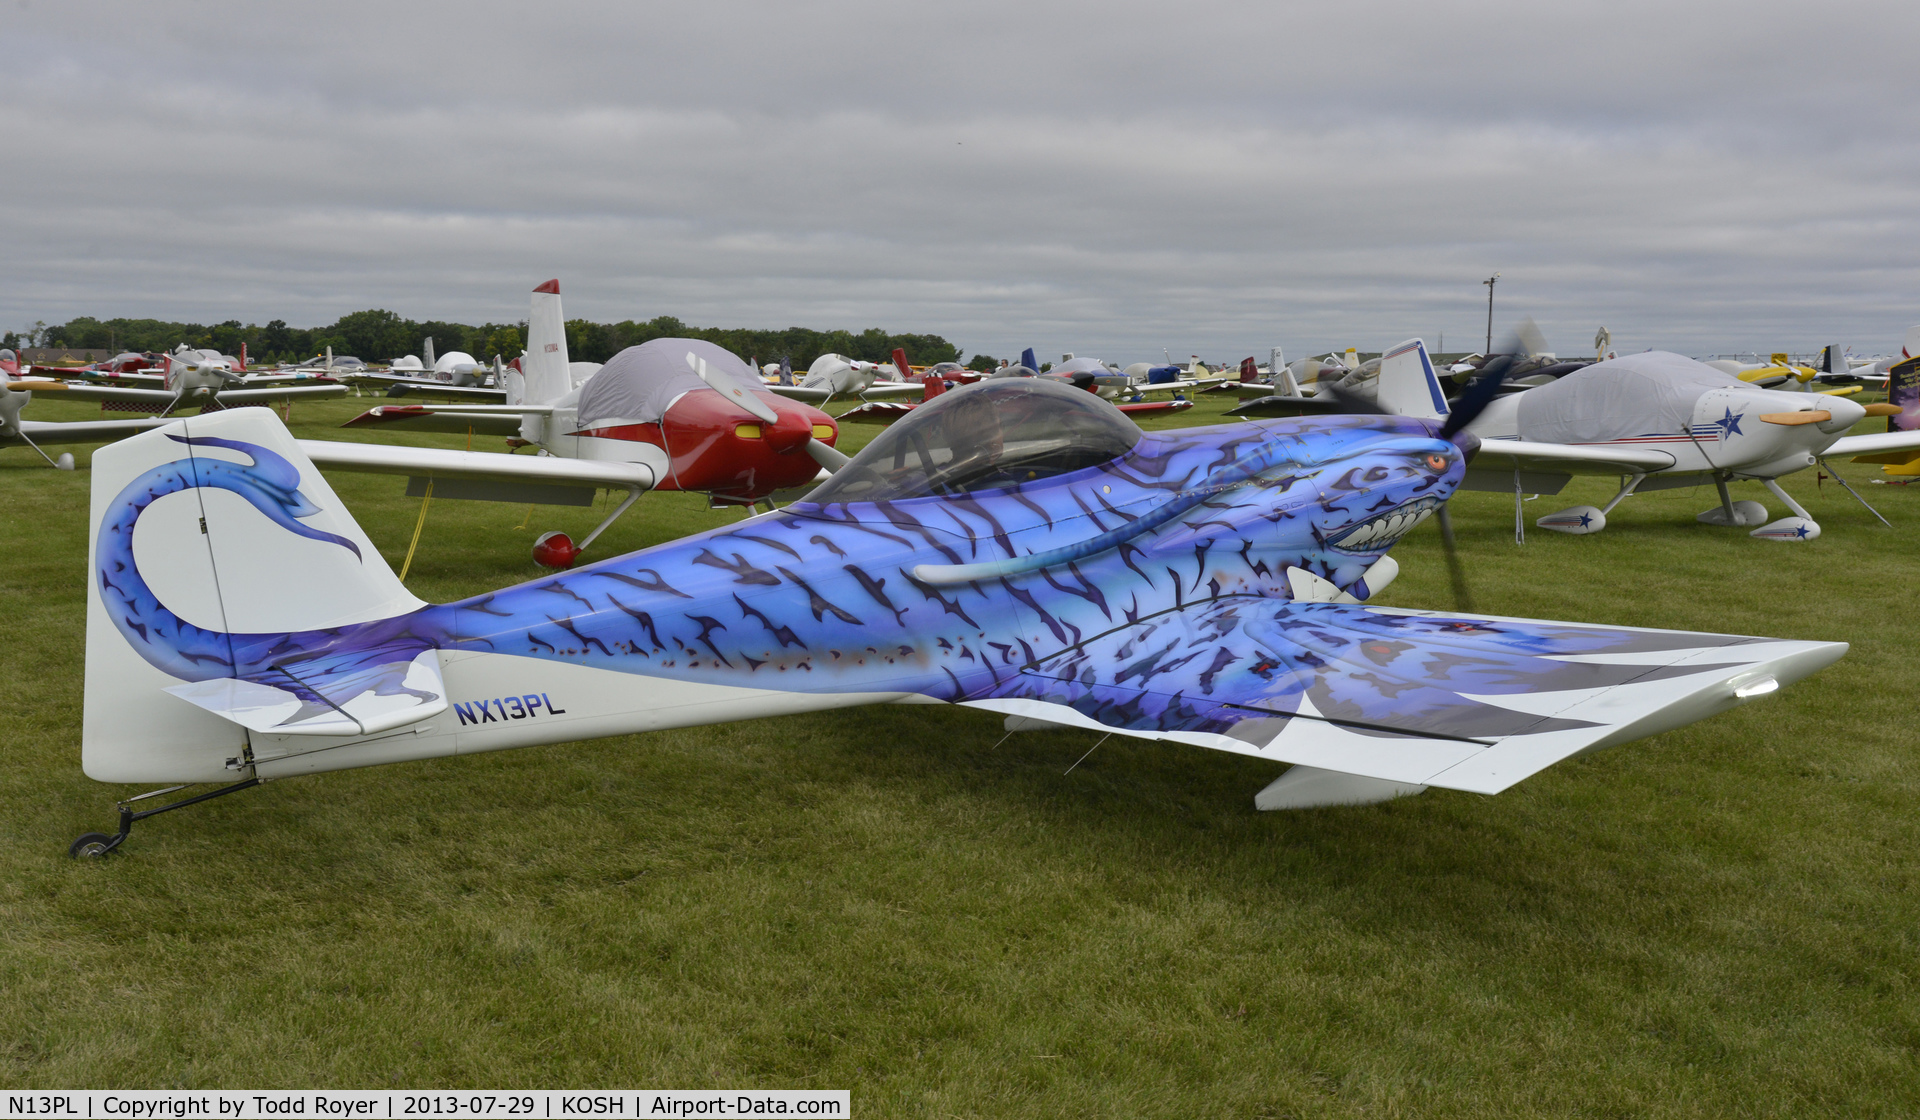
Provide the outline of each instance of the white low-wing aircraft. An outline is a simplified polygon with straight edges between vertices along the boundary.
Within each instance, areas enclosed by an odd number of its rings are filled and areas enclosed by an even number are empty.
[[[1833,468],[1829,459],[1920,448],[1920,433],[1908,432],[1847,436],[1849,430],[1867,416],[1893,414],[1892,405],[1861,405],[1844,398],[1757,387],[1680,355],[1656,351],[1614,358],[1520,394],[1495,400],[1468,429],[1484,439],[1473,484],[1481,488],[1556,493],[1573,473],[1622,476],[1621,489],[1602,507],[1576,506],[1538,518],[1537,526],[1578,535],[1603,530],[1607,513],[1635,491],[1714,484],[1721,504],[1698,515],[1702,523],[1753,528],[1750,535],[1762,539],[1802,541],[1817,538],[1821,527],[1779,484],[1777,478],[1819,464],[1858,497]],[[1732,500],[1729,482],[1759,481],[1793,513],[1772,522],[1761,502]]]
[[[1778,477],[1821,464],[1842,485],[1829,460],[1920,448],[1920,432],[1901,431],[1855,436],[1845,434],[1866,416],[1897,414],[1894,405],[1862,405],[1844,398],[1761,388],[1676,353],[1653,351],[1598,362],[1541,386],[1493,399],[1465,429],[1482,440],[1461,488],[1516,494],[1516,534],[1521,533],[1520,495],[1558,493],[1575,474],[1620,477],[1622,487],[1603,507],[1576,506],[1537,518],[1536,526],[1575,535],[1602,531],[1613,508],[1634,492],[1714,484],[1722,501],[1698,516],[1701,523],[1752,528],[1752,537],[1803,542],[1819,537],[1821,527],[1777,482]],[[1387,353],[1376,392],[1382,410],[1427,419],[1447,416],[1449,408],[1422,342],[1415,338]],[[1732,500],[1729,482],[1759,481],[1793,513],[1772,522],[1761,502]]]
[[[29,446],[51,465],[61,470],[72,470],[75,464],[71,454],[62,454],[56,458],[41,450],[41,445],[50,444],[112,441],[167,423],[164,419],[152,418],[98,421],[61,422],[22,420],[21,411],[32,399],[32,389],[14,387],[37,383],[12,381],[18,370],[16,354],[11,349],[0,349],[0,447]]]
[[[924,388],[920,382],[881,380],[880,374],[884,367],[876,363],[855,360],[839,354],[827,353],[817,357],[797,385],[767,384],[767,390],[788,399],[818,404],[836,398],[873,399],[923,394]],[[902,378],[910,376],[909,369],[896,369]]]
[[[340,384],[297,384],[294,378],[266,375],[268,384],[255,384],[244,370],[244,363],[209,350],[194,350],[182,347],[164,359],[158,387],[146,388],[135,383],[142,375],[123,376],[112,383],[41,380],[16,381],[11,388],[41,392],[53,399],[132,403],[154,406],[161,415],[170,415],[184,406],[199,405],[204,409],[269,404],[301,399],[321,399],[345,395],[346,387]]]
[[[423,357],[408,355],[396,360],[384,371],[362,369],[351,373],[342,372],[339,376],[357,387],[383,389],[391,396],[420,395],[483,403],[503,403],[510,399],[504,384],[508,371],[497,355],[491,370],[464,351],[452,351],[436,357],[432,337],[423,340]]]

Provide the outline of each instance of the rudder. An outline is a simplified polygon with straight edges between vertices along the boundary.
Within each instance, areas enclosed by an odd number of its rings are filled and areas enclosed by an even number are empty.
[[[83,768],[91,778],[115,782],[199,782],[229,780],[247,745],[247,732],[232,706],[220,714],[178,692],[187,685],[209,689],[234,673],[235,643],[250,635],[275,635],[345,626],[406,614],[425,604],[409,594],[277,417],[266,408],[242,408],[191,417],[104,447],[94,455],[90,517],[85,692],[82,737]]]

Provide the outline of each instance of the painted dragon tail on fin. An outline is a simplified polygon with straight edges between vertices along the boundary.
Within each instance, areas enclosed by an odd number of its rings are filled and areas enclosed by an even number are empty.
[[[425,604],[408,593],[279,420],[265,408],[244,408],[188,418],[100,449],[93,461],[83,765],[89,775],[104,782],[229,780],[247,757],[249,730],[295,735],[367,735],[422,718],[444,707],[436,642],[407,623]]]

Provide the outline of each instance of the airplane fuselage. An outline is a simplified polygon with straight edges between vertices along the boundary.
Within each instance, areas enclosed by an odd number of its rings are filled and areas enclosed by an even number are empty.
[[[1577,444],[1573,446],[1660,451],[1671,458],[1671,464],[1649,473],[1666,474],[1717,472],[1736,478],[1768,479],[1812,466],[1818,457],[1866,414],[1861,406],[1840,397],[1743,387],[1714,388],[1701,393],[1694,403],[1690,422],[1684,430],[1646,431],[1612,440]],[[1518,418],[1521,394],[1495,399],[1467,429],[1484,440],[1538,438],[1523,430]],[[1805,423],[1785,423],[1781,420],[1824,411],[1829,419]]]

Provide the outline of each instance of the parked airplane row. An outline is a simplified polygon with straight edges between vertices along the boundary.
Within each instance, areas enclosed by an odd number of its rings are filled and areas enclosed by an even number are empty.
[[[1294,367],[1272,353],[1264,385],[1251,359],[1235,381],[1201,369],[1068,358],[1042,375],[1032,354],[986,375],[895,360],[891,373],[832,355],[796,380],[694,339],[655,339],[596,366],[568,360],[557,282],[531,294],[528,353],[486,385],[435,384],[496,398],[379,405],[353,425],[504,434],[532,455],[295,440],[268,409],[228,408],[237,393],[304,387],[186,386],[187,357],[161,373],[169,411],[201,399],[202,413],[117,422],[149,428],[94,455],[83,768],[99,780],[232,784],[148,811],[125,805],[118,833],[82,835],[72,852],[99,856],[124,844],[136,820],[278,777],[867,703],[946,703],[997,713],[1009,732],[1065,726],[1228,751],[1290,765],[1254,798],[1259,809],[1369,803],[1440,787],[1493,794],[1562,759],[1680,726],[1764,696],[1837,660],[1845,645],[1368,607],[1399,572],[1391,547],[1465,488],[1553,492],[1578,472],[1625,479],[1607,508],[1578,507],[1539,520],[1546,528],[1592,533],[1636,490],[1713,482],[1722,501],[1701,520],[1743,526],[1765,521],[1728,493],[1729,483],[1758,480],[1795,511],[1754,535],[1810,541],[1820,529],[1773,481],[1788,471],[1854,454],[1920,452],[1920,360],[1893,364],[1887,406],[1770,387],[1671,353],[1631,354],[1556,372],[1532,340],[1452,378],[1412,338],[1375,359]],[[619,488],[626,498],[581,545],[548,533],[535,548],[542,562],[563,569],[647,489],[699,490],[749,508],[781,489],[814,486],[801,500],[722,528],[452,604],[432,605],[410,596],[323,479],[327,469],[406,474],[440,495],[547,501]],[[1121,411],[1147,390],[1258,392],[1236,423],[1147,433]],[[892,426],[850,459],[836,449],[841,423],[819,407],[843,395],[894,408]],[[1845,434],[1869,414],[1889,417],[1886,435]],[[280,592],[288,570],[307,574],[299,597]]]
[[[772,380],[711,343],[663,339],[627,351],[609,366],[569,361],[557,280],[531,294],[528,353],[510,368],[495,366],[492,388],[472,384],[479,366],[457,351],[434,360],[434,376],[418,385],[402,380],[395,392],[426,388],[458,397],[454,403],[382,405],[350,421],[350,427],[405,428],[506,436],[533,456],[364,444],[316,444],[309,453],[327,469],[377,471],[436,481],[439,496],[586,505],[600,487],[625,490],[624,500],[577,545],[563,533],[546,534],[534,548],[540,563],[566,568],[647,489],[703,491],[715,502],[751,506],[819,480],[841,458],[834,448],[840,422],[893,422],[953,387],[984,379],[1041,378],[1092,392],[1128,411],[1183,407],[1186,401],[1142,402],[1142,391],[1226,389],[1259,396],[1234,411],[1241,415],[1329,414],[1361,407],[1433,419],[1447,416],[1448,394],[1486,365],[1477,355],[1442,376],[1417,338],[1363,363],[1353,352],[1286,363],[1276,347],[1264,371],[1247,358],[1237,380],[1191,376],[1207,367],[1139,364],[1125,369],[1070,354],[1043,375],[1033,351],[982,376],[950,363],[915,372],[897,350],[891,368],[823,354],[800,379],[776,365]],[[1622,488],[1603,506],[1576,506],[1537,518],[1535,526],[1573,534],[1599,532],[1619,503],[1632,493],[1713,483],[1721,501],[1701,522],[1750,528],[1756,538],[1815,540],[1821,528],[1776,482],[1781,475],[1819,464],[1859,497],[1833,467],[1833,460],[1863,456],[1901,472],[1920,462],[1910,431],[1920,420],[1900,404],[1861,405],[1806,390],[1822,372],[1802,366],[1705,364],[1664,352],[1591,362],[1559,362],[1532,338],[1504,361],[1499,397],[1475,421],[1474,433],[1487,441],[1462,487],[1516,493],[1516,538],[1524,534],[1520,495],[1559,492],[1575,473],[1619,476]],[[115,361],[106,376],[159,380],[163,387],[13,381],[0,392],[0,442],[76,442],[112,438],[154,426],[155,419],[38,426],[18,415],[35,390],[74,399],[145,400],[170,412],[193,401],[222,406],[341,393],[338,385],[298,385],[275,373],[247,375],[244,361],[181,348],[156,376]],[[1792,512],[1772,521],[1760,502],[1732,499],[1729,483],[1759,481]],[[1889,433],[1848,438],[1845,433],[1865,415],[1890,415]],[[834,418],[815,407],[848,396],[863,405]],[[1862,376],[1832,345],[1821,364]],[[1916,326],[1902,354],[1909,376],[1920,333]]]

